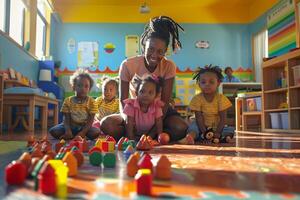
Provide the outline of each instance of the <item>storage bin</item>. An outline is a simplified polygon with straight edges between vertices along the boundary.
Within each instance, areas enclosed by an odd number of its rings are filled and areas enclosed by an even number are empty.
[[[270,113],[271,121],[271,128],[274,129],[280,129],[282,128],[281,124],[281,120],[280,113]]]
[[[280,112],[281,124],[282,129],[288,129],[288,112],[282,112],[281,114]]]
[[[293,67],[294,81],[294,85],[300,85],[300,65],[295,66]]]

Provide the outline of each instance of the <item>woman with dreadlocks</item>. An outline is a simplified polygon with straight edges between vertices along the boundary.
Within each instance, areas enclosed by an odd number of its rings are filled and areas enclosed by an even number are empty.
[[[136,97],[133,82],[135,75],[142,77],[145,75],[151,75],[163,78],[163,84],[161,92],[159,96],[164,103],[163,112],[163,125],[164,131],[170,135],[171,140],[176,141],[185,137],[186,132],[188,125],[175,110],[172,110],[169,104],[171,98],[173,85],[176,72],[176,65],[172,61],[167,59],[165,56],[169,43],[171,42],[172,50],[175,51],[182,47],[179,38],[179,29],[183,30],[183,28],[170,18],[165,16],[160,16],[150,19],[150,23],[146,25],[140,41],[142,49],[142,55],[126,59],[122,63],[119,72],[120,80],[120,85],[119,89],[120,93],[120,108],[121,114],[124,107],[124,100],[129,98],[129,93],[132,98]],[[124,119],[119,115],[112,115],[102,120],[101,128],[104,133],[111,135],[117,139],[124,135]],[[149,131],[156,132],[155,127]]]
[[[192,122],[187,131],[187,136],[184,138],[188,140],[197,139],[208,142],[212,141],[214,142],[213,138],[217,138],[218,143],[220,138],[222,142],[222,140],[227,136],[234,134],[234,128],[225,126],[226,122],[226,110],[232,106],[232,105],[228,98],[222,94],[219,94],[217,89],[223,79],[222,70],[217,66],[208,65],[203,68],[200,68],[195,71],[193,79],[195,79],[200,88],[202,92],[198,94],[193,97],[190,103],[190,108],[195,114],[196,120]],[[208,131],[212,133],[211,138],[204,136]]]

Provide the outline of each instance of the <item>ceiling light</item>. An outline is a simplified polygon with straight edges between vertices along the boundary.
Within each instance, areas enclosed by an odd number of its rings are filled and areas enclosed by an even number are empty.
[[[140,7],[139,9],[140,13],[144,14],[145,13],[149,13],[150,11],[150,7],[147,6],[145,1]]]

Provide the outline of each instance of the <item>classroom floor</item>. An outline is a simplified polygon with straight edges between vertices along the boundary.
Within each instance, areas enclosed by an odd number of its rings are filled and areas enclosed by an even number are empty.
[[[172,181],[160,181],[154,180],[153,191],[154,197],[167,198],[192,198],[231,199],[300,199],[300,134],[275,134],[242,132],[236,134],[235,141],[229,144],[215,145],[169,145],[157,147],[150,152],[154,162],[157,161],[159,155],[163,154],[168,156],[172,164]],[[70,179],[68,185],[68,197],[78,199],[102,199],[106,198],[119,199],[123,198],[146,199],[135,196],[135,185],[133,179],[127,177],[126,172],[124,159],[121,152],[118,152],[118,162],[116,168],[108,170],[90,166],[87,160],[80,170],[80,175]],[[24,133],[4,134],[0,136],[1,148],[7,150],[0,153],[1,162],[0,167],[0,179],[4,179],[3,169],[10,161],[19,157],[25,148],[25,143],[19,147],[14,146],[13,150],[9,150],[6,146],[3,141],[15,141],[26,140],[28,134]],[[41,194],[33,192],[32,184],[29,180],[23,187],[6,187],[1,180],[0,198],[4,196],[8,199],[32,199]],[[47,133],[37,132],[36,136],[41,137]]]

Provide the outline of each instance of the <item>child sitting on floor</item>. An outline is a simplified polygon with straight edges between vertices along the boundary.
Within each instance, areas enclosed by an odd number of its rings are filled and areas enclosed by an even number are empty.
[[[163,131],[163,127],[162,118],[163,114],[162,112],[162,108],[164,104],[160,99],[160,91],[162,84],[162,79],[153,75],[147,75],[141,78],[137,76],[134,78],[134,82],[136,94],[136,99],[125,99],[124,102],[125,104],[123,112],[126,116],[125,117],[125,126],[127,137],[130,139],[134,139],[138,140],[143,134],[147,134],[153,139]]]
[[[72,96],[65,99],[61,109],[61,111],[64,115],[64,119],[62,123],[55,126],[50,129],[49,132],[54,138],[59,139],[72,139],[76,135],[83,137],[87,136],[89,139],[93,139],[97,138],[100,133],[99,129],[92,127],[94,117],[97,112],[97,108],[94,99],[88,95],[89,92],[93,85],[93,80],[88,73],[82,70],[77,70],[70,78],[70,83],[72,87],[75,92],[75,96]]]
[[[190,108],[195,114],[196,119],[190,125],[187,131],[187,135],[185,139],[203,139],[205,138],[200,136],[208,131],[208,127],[213,129],[213,138],[221,138],[225,133],[234,133],[234,128],[225,126],[226,122],[226,110],[232,105],[228,98],[222,94],[219,94],[217,90],[223,78],[222,71],[219,67],[210,65],[199,69],[195,71],[193,79],[196,79],[197,83],[201,89],[202,92],[193,97],[190,103]]]
[[[96,103],[98,111],[96,114],[94,121],[93,126],[100,129],[100,121],[106,116],[119,112],[119,99],[117,98],[118,86],[118,81],[116,78],[112,78],[105,76],[102,79],[102,96],[96,99]]]

